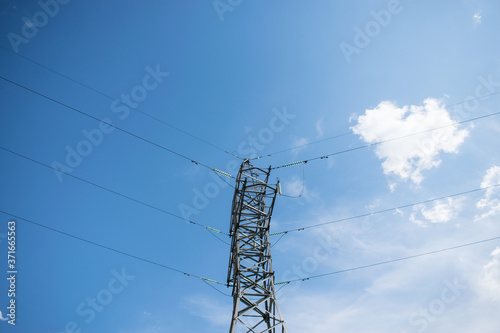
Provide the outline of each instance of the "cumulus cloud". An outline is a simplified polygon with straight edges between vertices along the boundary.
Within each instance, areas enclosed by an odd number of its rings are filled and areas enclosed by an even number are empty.
[[[474,14],[472,20],[473,18],[473,21],[474,25],[476,26],[482,23],[482,12],[483,11],[479,10],[475,13]]]
[[[476,216],[475,220],[479,220],[496,215],[496,214],[500,213],[500,187],[491,187],[499,184],[500,184],[500,166],[494,166],[487,170],[485,175],[481,184],[481,187],[484,188],[490,187],[486,191],[485,196],[481,200],[477,202],[476,207],[481,210],[487,210],[487,211],[478,216]]]
[[[421,205],[414,206],[412,214],[410,216],[410,220],[415,223],[423,227],[427,226],[428,222],[433,223],[444,223],[448,222],[457,216],[457,214],[461,211],[462,207],[463,198],[456,199],[452,198],[449,198],[441,200],[435,202],[433,207],[429,208],[425,205],[421,204]]]
[[[439,100],[432,98],[425,99],[422,106],[414,105],[399,107],[391,101],[384,101],[374,108],[366,110],[365,114],[358,117],[356,126],[350,128],[367,143],[373,144],[414,133],[421,133],[409,137],[377,144],[375,151],[378,158],[383,160],[382,165],[384,173],[388,175],[394,175],[402,181],[410,180],[416,184],[420,184],[423,179],[422,172],[438,166],[441,162],[440,153],[457,153],[460,146],[468,135],[468,131],[464,129],[459,129],[455,126],[449,126],[433,131],[431,129],[453,124],[449,113]]]
[[[486,288],[490,296],[495,300],[500,300],[500,248],[498,247],[490,254],[493,258],[489,263],[484,266],[484,273],[483,284]]]

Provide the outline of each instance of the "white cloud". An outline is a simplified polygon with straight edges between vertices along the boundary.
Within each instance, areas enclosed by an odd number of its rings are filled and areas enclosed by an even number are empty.
[[[380,201],[381,201],[380,199],[376,199],[374,203],[372,204],[366,205],[365,208],[369,210],[372,210],[380,206]]]
[[[305,146],[309,144],[309,139],[305,138],[295,138],[293,144],[293,148],[291,151],[291,152],[294,157],[298,155],[297,154],[306,148]]]
[[[478,10],[473,16],[472,18],[473,20],[474,25],[476,26],[482,23],[482,10]]]
[[[440,156],[441,152],[450,153],[457,153],[459,147],[468,135],[468,131],[464,129],[460,130],[455,126],[446,127],[433,131],[429,130],[453,123],[448,112],[439,100],[432,98],[424,100],[423,106],[412,105],[400,108],[391,101],[383,101],[376,108],[366,110],[365,114],[357,118],[358,124],[352,128],[353,132],[359,135],[367,143],[373,144],[414,133],[427,132],[401,139],[385,142],[376,146],[375,152],[379,159],[384,160],[382,166],[385,174],[394,175],[401,180],[405,181],[409,179],[416,184],[420,184],[423,179],[422,171],[437,167],[441,162]]]
[[[414,206],[412,214],[410,216],[410,220],[415,223],[423,227],[427,226],[427,222],[434,223],[444,223],[448,222],[457,216],[460,211],[461,211],[462,207],[463,198],[456,199],[452,198],[449,198],[441,200],[435,202],[433,207],[429,208],[425,205],[421,204],[421,205]],[[418,218],[419,214],[421,219]]]
[[[498,247],[490,254],[493,258],[489,263],[484,266],[484,273],[483,284],[486,288],[488,295],[495,300],[500,300],[500,248]]]
[[[302,147],[303,146],[308,144],[309,143],[309,139],[305,138],[296,138],[294,141],[294,148],[297,149]]]
[[[2,313],[0,310],[0,320],[5,321],[9,320],[7,319],[9,318],[4,318]]]
[[[324,133],[323,128],[324,117],[321,117],[321,118],[317,120],[315,127],[316,130],[319,138],[323,137]]]
[[[138,329],[134,329],[133,331],[128,330],[126,331],[120,329],[120,330],[117,331],[120,333],[164,333],[168,331],[166,329],[156,325],[152,325],[154,326],[149,326]]]
[[[284,183],[283,188],[283,194],[285,194],[293,196],[297,196],[303,193],[305,189],[305,185],[303,180],[296,178],[295,177],[292,181]]]
[[[301,197],[309,201],[318,199],[317,192],[309,190],[306,186],[305,182],[305,178],[293,176],[290,181],[282,181],[282,194],[287,196],[296,197]],[[303,204],[303,202],[300,203]]]
[[[479,220],[496,215],[496,214],[500,213],[500,196],[498,195],[500,192],[500,188],[498,187],[487,188],[485,196],[481,200],[477,202],[476,207],[482,210],[488,209],[485,213],[475,217],[475,221]],[[482,189],[500,184],[500,166],[494,166],[487,170],[485,175],[481,184]]]
[[[484,254],[481,247],[468,247],[463,249],[355,271],[318,278],[287,285],[280,291],[278,301],[289,331],[326,333],[331,331],[376,333],[393,332],[441,331],[462,333],[471,332],[498,333],[497,302],[483,296],[485,272],[484,268],[491,258],[484,260]],[[436,250],[484,238],[486,234],[493,234],[493,225],[486,225],[480,231],[474,223],[464,224],[463,228],[417,228],[415,224],[397,223],[391,218],[381,217],[378,223],[340,223],[318,229],[312,234],[291,234],[273,249],[278,281],[316,275]],[[451,203],[447,200],[427,204],[425,209],[435,221],[439,221],[436,206],[453,206],[462,201],[465,209],[465,199],[456,198]],[[314,219],[319,223],[339,218],[320,211]],[[317,239],[328,235],[332,238],[325,243],[335,243],[325,249]],[[499,281],[491,267],[489,271],[490,281]],[[421,310],[426,310],[432,315],[432,319],[427,320]],[[463,315],[464,311],[471,314],[466,319]],[[312,222],[304,222],[296,226],[308,225]],[[288,262],[282,258],[295,258]],[[454,284],[461,287],[450,289]]]
[[[213,298],[204,295],[188,296],[183,300],[187,303],[186,306],[192,314],[202,318],[206,320],[215,326],[227,326],[229,322],[230,324],[232,308],[229,301],[225,305],[221,305],[215,302]]]

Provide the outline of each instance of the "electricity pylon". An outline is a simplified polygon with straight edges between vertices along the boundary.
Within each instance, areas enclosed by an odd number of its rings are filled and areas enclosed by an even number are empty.
[[[236,181],[235,191],[232,206],[230,233],[232,238],[228,274],[228,285],[232,287],[233,309],[230,333],[252,332],[288,333],[276,300],[274,286],[274,274],[272,267],[269,237],[269,228],[277,191],[276,187],[272,187],[268,183],[269,176],[271,169],[266,170],[254,167],[247,158],[241,165]]]

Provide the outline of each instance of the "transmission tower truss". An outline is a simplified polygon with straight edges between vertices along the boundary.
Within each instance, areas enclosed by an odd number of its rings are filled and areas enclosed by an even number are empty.
[[[277,191],[275,187],[269,186],[268,181],[271,168],[265,170],[252,166],[249,160],[245,160],[242,164],[237,177],[232,207],[230,233],[232,239],[227,281],[229,286],[232,286],[233,310],[230,333],[251,332],[274,332],[288,333],[276,300],[274,286],[274,274],[272,266],[269,237],[270,223]]]

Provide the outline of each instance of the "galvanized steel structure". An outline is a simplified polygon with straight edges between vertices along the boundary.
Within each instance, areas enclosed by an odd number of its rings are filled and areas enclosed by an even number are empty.
[[[230,233],[232,238],[228,274],[228,285],[232,286],[233,310],[230,333],[251,332],[288,332],[276,301],[274,286],[274,273],[272,267],[269,237],[269,228],[277,191],[276,187],[269,186],[268,181],[271,168],[266,170],[252,166],[249,160],[245,160],[242,164],[237,177],[232,207]]]

